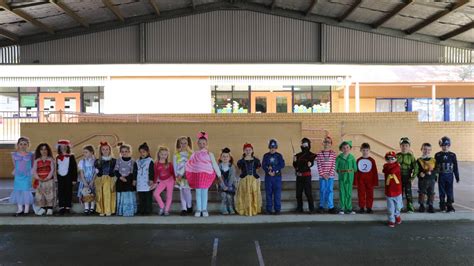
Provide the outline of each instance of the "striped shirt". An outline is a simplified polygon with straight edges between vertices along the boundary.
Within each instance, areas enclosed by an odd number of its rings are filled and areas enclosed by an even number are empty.
[[[316,159],[319,175],[322,176],[326,174],[330,177],[334,177],[335,175],[335,168],[336,154],[333,150],[325,151],[323,150],[318,153],[317,154]]]

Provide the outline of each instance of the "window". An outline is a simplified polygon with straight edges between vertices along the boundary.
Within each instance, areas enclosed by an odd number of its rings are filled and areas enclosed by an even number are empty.
[[[376,102],[376,112],[391,112],[391,100],[389,99],[377,99]]]
[[[220,85],[218,86],[212,86],[212,111],[216,113],[249,113],[249,91],[248,86],[238,85]]]
[[[17,114],[12,112],[18,112],[19,103],[18,88],[14,87],[0,87],[0,111],[5,112],[9,112],[2,115],[7,117],[10,116],[18,115]]]
[[[474,99],[465,99],[465,121],[474,121]]]
[[[293,91],[294,104],[293,109],[293,113],[327,113],[331,111],[331,104],[330,106],[331,98],[331,86],[294,86]]]
[[[431,117],[432,109],[432,99],[413,99],[412,102],[412,111],[417,112],[418,112],[418,115],[419,121],[444,121],[444,101],[441,99],[436,99],[435,103],[435,112],[436,116],[435,117]]]
[[[464,99],[449,99],[449,121],[464,121]]]
[[[407,99],[377,99],[376,102],[376,112],[403,112],[407,111]]]
[[[256,113],[267,113],[267,98],[265,97],[257,97],[255,98],[256,104]]]
[[[288,112],[288,108],[287,97],[277,96],[276,99],[276,112],[279,113],[286,113]]]
[[[83,94],[82,101],[82,111],[88,113],[99,113],[103,112],[103,88],[101,87],[83,87],[82,90]]]

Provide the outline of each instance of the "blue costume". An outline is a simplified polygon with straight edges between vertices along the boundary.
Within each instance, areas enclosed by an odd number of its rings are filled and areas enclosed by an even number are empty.
[[[272,213],[274,207],[275,212],[278,213],[281,211],[281,200],[282,180],[281,171],[285,166],[285,162],[281,154],[277,152],[273,153],[267,152],[263,157],[262,163],[262,167],[265,173],[265,180],[266,202],[266,213]],[[276,140],[272,139],[269,143],[269,148],[278,148]],[[270,176],[270,172],[274,172],[274,176]]]
[[[436,166],[437,172],[439,173],[438,182],[439,193],[440,203],[440,207],[441,211],[446,211],[451,212],[455,211],[452,205],[454,203],[453,182],[454,177],[458,183],[459,181],[459,175],[456,154],[450,151],[446,152],[441,151],[435,154]],[[440,146],[450,146],[450,141],[448,137],[444,137],[439,142]]]

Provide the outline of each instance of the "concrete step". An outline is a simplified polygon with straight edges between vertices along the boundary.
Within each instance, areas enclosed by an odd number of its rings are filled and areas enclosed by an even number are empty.
[[[290,212],[295,210],[297,206],[296,200],[283,200],[282,203],[282,212]],[[13,214],[16,210],[16,205],[8,204],[0,204],[0,214]],[[208,201],[208,211],[211,212],[218,213],[220,210],[220,201]],[[386,200],[374,200],[373,210],[377,211],[386,210]],[[173,201],[171,208],[171,212],[175,213],[179,213],[181,210],[181,204],[177,201]],[[72,209],[74,213],[82,213],[83,209],[82,205],[78,203],[74,203]],[[153,212],[158,214],[159,208],[157,203],[153,201]],[[303,197],[303,206],[306,211],[308,207],[305,197]],[[358,202],[353,200],[353,207],[356,211],[358,208]],[[315,207],[319,206],[319,201],[315,201]],[[338,207],[339,205],[338,201],[335,201],[335,206]],[[262,205],[263,209],[265,208],[265,200]],[[193,205],[194,203],[194,199],[193,197]]]

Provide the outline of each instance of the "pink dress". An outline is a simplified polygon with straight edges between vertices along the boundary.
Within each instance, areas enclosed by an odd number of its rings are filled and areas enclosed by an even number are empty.
[[[213,164],[210,153],[205,149],[198,151],[194,152],[189,159],[186,164],[186,177],[189,183],[189,186],[194,189],[208,189],[212,184],[216,176],[216,172],[214,171]]]

